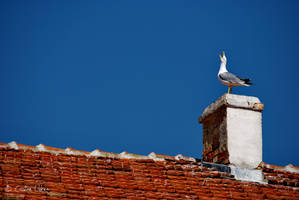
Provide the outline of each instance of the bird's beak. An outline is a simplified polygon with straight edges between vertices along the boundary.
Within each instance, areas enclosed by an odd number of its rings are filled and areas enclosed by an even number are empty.
[[[222,59],[221,54],[219,54],[219,55],[221,62],[223,58]]]
[[[223,58],[225,56],[225,52],[223,50]]]

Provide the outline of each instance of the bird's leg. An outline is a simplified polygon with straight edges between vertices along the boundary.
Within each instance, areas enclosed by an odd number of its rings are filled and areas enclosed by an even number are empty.
[[[228,93],[226,94],[229,94],[231,88],[229,86],[228,88]]]

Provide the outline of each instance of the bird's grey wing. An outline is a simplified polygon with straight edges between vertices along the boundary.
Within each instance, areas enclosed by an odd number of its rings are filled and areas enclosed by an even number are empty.
[[[233,74],[228,72],[224,72],[224,73],[219,74],[219,76],[221,79],[230,83],[243,83],[243,82],[240,78]]]

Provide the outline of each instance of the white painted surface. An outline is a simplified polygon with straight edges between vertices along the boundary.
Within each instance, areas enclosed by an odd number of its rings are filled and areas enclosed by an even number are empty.
[[[239,108],[233,108],[227,107],[227,140],[228,144],[229,160],[232,165],[248,168],[252,169],[258,167],[258,166],[262,160],[262,117],[261,112]]]
[[[233,174],[235,178],[235,179],[245,181],[256,182],[264,184],[268,183],[267,182],[264,178],[264,176],[262,170],[251,169],[243,168],[232,166],[230,166],[231,172],[231,174]]]
[[[228,95],[225,95],[227,105],[236,107],[249,109],[253,109],[255,103],[261,103],[259,99],[256,97],[251,96],[247,96],[231,94],[226,94]]]

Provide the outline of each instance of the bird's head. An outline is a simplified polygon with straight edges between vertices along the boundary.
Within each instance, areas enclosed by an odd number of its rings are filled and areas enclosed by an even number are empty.
[[[227,61],[227,59],[225,55],[225,52],[223,50],[223,55],[222,57],[220,53],[219,56],[222,63],[226,63]]]

